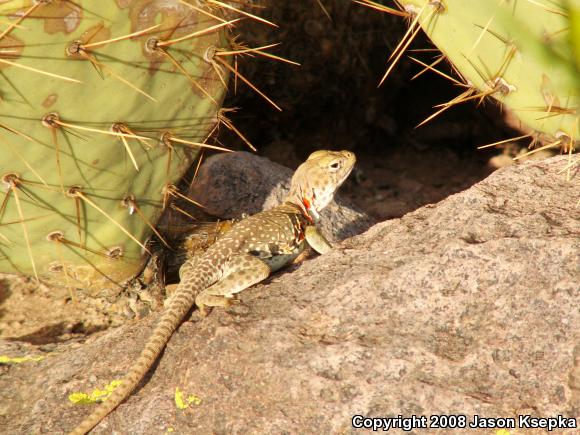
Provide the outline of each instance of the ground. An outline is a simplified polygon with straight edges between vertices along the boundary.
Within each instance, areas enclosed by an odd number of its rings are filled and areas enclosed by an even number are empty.
[[[258,58],[242,65],[242,71],[284,109],[280,113],[268,106],[261,97],[242,87],[225,101],[224,107],[242,107],[230,116],[235,124],[258,149],[257,153],[294,169],[312,150],[325,148],[354,150],[358,157],[357,168],[342,192],[369,215],[380,221],[400,217],[426,204],[433,204],[454,193],[462,191],[491,173],[490,159],[503,153],[497,150],[477,150],[477,146],[516,135],[502,124],[496,108],[488,102],[484,109],[469,104],[451,110],[425,126],[415,130],[416,125],[433,111],[432,106],[450,99],[459,92],[451,83],[433,74],[425,74],[415,80],[410,79],[421,68],[403,59],[392,77],[379,89],[377,84],[385,68],[386,56],[401,36],[405,26],[398,18],[387,17],[349,2],[331,1],[323,2],[334,19],[329,21],[315,3],[305,9],[292,2],[271,1],[272,12],[262,12],[281,25],[279,30],[260,29],[252,25],[245,29],[246,41],[253,46],[279,40],[284,42],[276,54],[296,60],[303,65],[299,68]],[[50,343],[83,336],[113,325],[118,325],[130,318],[148,313],[147,291],[140,282],[135,282],[129,291],[100,298],[84,295],[81,291],[40,285],[28,278],[2,276],[0,283],[0,337],[31,343]],[[239,137],[221,130],[219,141],[232,149],[248,149]],[[429,42],[420,39],[416,47],[427,47]]]
[[[580,295],[580,211],[573,200],[580,187],[580,177],[567,182],[559,173],[568,158],[557,157],[544,162],[530,162],[523,166],[502,168],[469,189],[395,219],[384,221],[336,246],[333,251],[291,267],[240,294],[241,303],[234,311],[215,310],[201,322],[197,316],[183,323],[173,335],[161,357],[134,393],[94,430],[94,434],[127,433],[143,435],[166,433],[358,433],[350,424],[356,414],[372,417],[454,415],[513,418],[520,416],[564,417],[570,429],[560,426],[550,433],[577,434],[580,407],[580,313],[577,302]],[[149,336],[159,317],[159,313],[79,339],[37,347],[20,342],[0,341],[0,354],[44,356],[43,360],[0,366],[0,426],[8,433],[61,433],[69,430],[86,416],[94,405],[71,404],[70,395],[101,390],[123,376]],[[175,400],[176,387],[193,401],[185,410]],[[489,433],[493,430],[443,429],[446,434]],[[280,173],[280,167],[246,153],[245,160],[259,161]],[[216,157],[239,165],[242,159],[230,154]],[[526,428],[509,429],[511,435],[532,433]],[[344,205],[333,210],[346,216]],[[200,174],[200,181],[218,179]]]

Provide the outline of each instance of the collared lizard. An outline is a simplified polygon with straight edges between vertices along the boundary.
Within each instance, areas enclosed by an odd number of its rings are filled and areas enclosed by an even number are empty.
[[[207,307],[229,306],[235,294],[267,278],[271,273],[292,262],[309,245],[319,253],[326,253],[332,248],[315,226],[319,217],[318,213],[331,201],[336,191],[349,175],[356,160],[354,154],[348,151],[337,152],[321,150],[312,153],[293,175],[289,194],[284,203],[272,209],[255,214],[238,222],[202,255],[185,262],[180,270],[180,282],[170,299],[167,307],[140,355],[115,391],[72,431],[70,435],[82,435],[88,432],[130,395],[153,364],[173,333],[195,303],[203,315],[207,314]]]

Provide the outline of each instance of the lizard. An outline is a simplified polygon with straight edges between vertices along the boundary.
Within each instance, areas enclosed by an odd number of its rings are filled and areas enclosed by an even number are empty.
[[[328,205],[353,168],[356,158],[353,152],[320,150],[314,152],[296,170],[291,180],[289,193],[283,203],[271,209],[257,213],[238,222],[202,254],[187,261],[180,268],[180,281],[170,298],[162,315],[140,354],[128,371],[121,383],[106,400],[102,403],[72,431],[69,435],[85,435],[121,403],[128,398],[154,363],[174,332],[195,304],[203,317],[208,314],[208,307],[229,307],[237,293],[267,278],[270,274],[291,263],[308,245],[322,255],[331,250],[330,244],[315,225],[319,219],[319,212]]]

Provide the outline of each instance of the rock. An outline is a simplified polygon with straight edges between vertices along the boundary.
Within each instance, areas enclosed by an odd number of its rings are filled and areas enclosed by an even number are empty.
[[[293,171],[262,157],[246,152],[213,155],[203,164],[189,191],[188,196],[203,205],[207,213],[223,219],[237,218],[271,208],[281,203],[285,198],[288,192]],[[340,240],[361,233],[370,227],[374,221],[347,201],[341,199],[340,195],[322,212],[320,226],[324,234],[332,241]]]
[[[345,241],[330,254],[310,260],[240,294],[250,311],[242,315],[216,310],[200,323],[185,322],[175,333],[149,379],[92,433],[158,434],[172,430],[176,433],[354,433],[350,421],[354,414],[377,417],[418,415],[455,414],[503,417],[531,414],[537,417],[577,417],[580,413],[580,212],[577,203],[580,185],[578,172],[570,182],[557,172],[567,163],[567,156],[503,168],[468,190],[397,219],[375,225],[365,233]],[[7,433],[57,433],[70,429],[89,413],[90,406],[72,405],[66,398],[72,392],[89,392],[122,377],[151,332],[156,319],[149,318],[92,336],[80,347],[60,342],[52,355],[42,360],[3,367],[0,379],[1,425]],[[177,409],[174,400],[175,387],[202,400],[184,410]],[[475,433],[467,428],[445,431],[449,434]]]

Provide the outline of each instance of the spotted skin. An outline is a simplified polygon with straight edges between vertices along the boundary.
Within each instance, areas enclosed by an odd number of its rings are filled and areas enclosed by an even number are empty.
[[[332,199],[336,191],[351,172],[356,159],[353,153],[346,151],[316,151],[297,169],[292,179],[290,192],[284,203],[270,210],[258,213],[238,222],[203,254],[187,261],[180,270],[181,281],[172,295],[162,316],[140,355],[130,369],[118,388],[69,434],[82,435],[88,432],[130,395],[153,364],[177,327],[192,307],[196,304],[202,314],[207,314],[207,307],[227,307],[237,293],[263,280],[273,272],[289,264],[309,245],[319,253],[326,253],[332,248],[315,226],[319,213]]]

